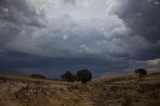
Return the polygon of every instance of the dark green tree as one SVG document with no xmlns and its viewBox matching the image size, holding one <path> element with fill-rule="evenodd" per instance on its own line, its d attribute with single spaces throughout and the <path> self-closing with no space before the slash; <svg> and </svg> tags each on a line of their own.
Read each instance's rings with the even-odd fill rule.
<svg viewBox="0 0 160 106">
<path fill-rule="evenodd" d="M 66 72 L 61 75 L 61 77 L 62 79 L 67 81 L 71 81 L 71 82 L 75 81 L 75 76 L 69 71 Z"/>
<path fill-rule="evenodd" d="M 61 77 L 64 81 L 66 77 L 66 73 L 63 73 L 60 77 Z"/>
<path fill-rule="evenodd" d="M 82 84 L 84 84 L 89 81 L 91 81 L 92 77 L 92 73 L 87 69 L 83 69 L 77 72 L 77 80 L 82 82 Z"/>
<path fill-rule="evenodd" d="M 69 71 L 67 71 L 66 74 L 66 80 L 68 81 L 72 81 L 72 73 Z"/>
<path fill-rule="evenodd" d="M 135 74 L 137 74 L 141 80 L 142 77 L 143 78 L 147 75 L 147 71 L 146 70 L 142 68 L 139 68 L 135 70 Z"/>
</svg>

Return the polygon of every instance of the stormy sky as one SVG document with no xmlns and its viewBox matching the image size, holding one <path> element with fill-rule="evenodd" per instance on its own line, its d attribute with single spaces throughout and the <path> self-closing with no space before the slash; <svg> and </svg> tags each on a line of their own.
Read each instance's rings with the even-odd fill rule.
<svg viewBox="0 0 160 106">
<path fill-rule="evenodd" d="M 49 77 L 56 77 L 68 70 L 75 72 L 80 69 L 87 68 L 96 76 L 100 76 L 112 73 L 119 72 L 132 71 L 137 68 L 160 69 L 160 0 L 0 0 L 0 73 L 8 73 L 26 75 L 37 73 L 43 74 Z"/>
</svg>

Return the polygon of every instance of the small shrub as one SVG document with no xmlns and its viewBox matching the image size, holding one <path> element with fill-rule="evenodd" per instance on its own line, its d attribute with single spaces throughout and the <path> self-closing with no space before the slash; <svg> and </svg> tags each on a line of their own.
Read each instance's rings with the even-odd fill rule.
<svg viewBox="0 0 160 106">
<path fill-rule="evenodd" d="M 137 74 L 138 75 L 140 79 L 142 79 L 147 75 L 147 71 L 145 69 L 141 68 L 135 70 L 135 74 Z"/>
<path fill-rule="evenodd" d="M 33 78 L 42 79 L 46 79 L 46 77 L 42 75 L 38 74 L 33 74 L 29 76 L 29 77 Z"/>
</svg>

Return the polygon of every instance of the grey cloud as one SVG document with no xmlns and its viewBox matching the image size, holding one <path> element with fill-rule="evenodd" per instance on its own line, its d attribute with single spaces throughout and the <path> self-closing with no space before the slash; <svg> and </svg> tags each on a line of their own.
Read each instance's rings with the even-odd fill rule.
<svg viewBox="0 0 160 106">
<path fill-rule="evenodd" d="M 103 18 L 98 17 L 90 17 L 89 19 L 85 18 L 78 20 L 74 19 L 70 13 L 72 13 L 70 6 L 71 3 L 73 5 L 75 1 L 64 1 L 67 6 L 65 8 L 61 8 L 62 13 L 57 15 L 53 14 L 51 10 L 42 14 L 37 14 L 32 6 L 29 2 L 17 0 L 13 1 L 7 0 L 9 1 L 1 1 L 0 8 L 0 12 L 2 17 L 0 19 L 0 38 L 0 63 L 1 63 L 0 67 L 6 68 L 8 65 L 10 68 L 23 69 L 28 69 L 32 68 L 36 70 L 45 69 L 50 70 L 61 70 L 60 72 L 67 69 L 76 70 L 87 67 L 98 73 L 102 74 L 109 70 L 128 70 L 140 67 L 148 67 L 149 65 L 146 61 L 159 58 L 160 56 L 160 45 L 158 33 L 159 23 L 158 19 L 159 15 L 150 17 L 148 12 L 153 13 L 157 13 L 158 5 L 152 4 L 154 2 L 139 1 L 135 1 L 125 0 L 125 3 L 121 2 L 120 5 L 123 4 L 123 6 L 119 8 L 115 7 L 113 14 L 104 14 Z M 44 28 L 39 28 L 42 24 L 38 22 L 39 18 L 43 20 L 48 20 Z M 62 9 L 66 9 L 69 8 L 70 12 L 64 10 Z M 153 33 L 153 36 L 150 36 L 149 33 Z M 3 8 L 7 6 L 8 10 Z M 155 30 L 151 30 L 153 26 Z M 144 6 L 142 2 L 146 3 Z M 90 12 L 91 8 L 87 10 Z M 98 12 L 94 14 L 97 16 Z M 8 11 L 10 14 L 5 13 Z M 32 26 L 38 26 L 36 27 L 30 27 Z M 76 4 L 74 8 L 76 9 Z M 65 2 L 69 2 L 69 4 Z M 58 73 L 57 71 L 54 73 Z M 16 8 L 12 9 L 9 8 Z"/>
<path fill-rule="evenodd" d="M 76 0 L 63 0 L 61 1 L 65 4 L 70 4 L 75 5 L 76 4 Z"/>
<path fill-rule="evenodd" d="M 159 67 L 160 68 L 159 64 L 160 66 L 160 58 L 159 58 L 152 60 L 148 60 L 147 63 L 149 66 L 154 67 Z"/>
<path fill-rule="evenodd" d="M 96 57 L 101 57 L 101 58 L 105 57 L 109 59 L 110 58 L 112 58 L 110 54 L 114 54 L 117 55 L 122 54 L 124 53 L 123 49 L 119 43 L 121 43 L 121 38 L 120 40 L 117 34 L 119 32 L 114 33 L 115 29 L 121 27 L 125 27 L 124 24 L 114 23 L 116 24 L 111 25 L 112 29 L 106 25 L 109 24 L 104 20 L 98 19 L 94 19 L 88 22 L 89 21 L 81 20 L 80 22 L 74 21 L 69 15 L 65 15 L 52 20 L 46 29 L 38 30 L 28 29 L 28 31 L 24 33 L 22 33 L 15 39 L 11 41 L 8 45 L 10 48 L 22 51 L 29 52 L 33 52 L 31 53 L 42 55 L 54 57 L 56 56 L 71 57 L 77 57 L 90 56 L 92 55 Z M 122 34 L 118 35 L 122 37 L 127 35 L 121 35 L 124 34 L 126 30 L 120 29 L 118 30 L 121 32 L 125 31 Z M 105 22 L 105 24 L 101 25 L 101 27 L 100 27 L 96 27 L 102 23 L 100 22 Z M 106 28 L 102 31 L 101 28 Z M 92 21 L 96 21 L 95 23 Z M 107 32 L 108 34 L 104 33 Z"/>
<path fill-rule="evenodd" d="M 160 43 L 159 45 L 160 39 L 160 29 L 159 31 L 160 23 L 160 15 L 159 13 L 160 9 L 160 5 L 155 2 L 160 2 L 156 0 L 140 0 L 142 1 L 136 0 L 124 0 L 126 1 L 120 0 L 119 3 L 118 8 L 117 6 L 111 8 L 114 9 L 114 13 L 116 14 L 123 20 L 125 24 L 130 30 L 128 37 L 123 38 L 121 42 L 126 42 L 126 46 L 127 44 L 128 46 L 128 53 L 130 53 L 129 58 L 136 60 L 143 60 L 154 59 L 159 58 L 160 50 Z M 133 48 L 131 49 L 129 49 L 129 48 Z"/>
<path fill-rule="evenodd" d="M 7 45 L 9 49 L 16 50 L 41 55 L 49 57 L 86 57 L 88 56 L 96 58 L 107 59 L 111 61 L 115 61 L 118 59 L 122 59 L 126 58 L 131 59 L 145 59 L 156 58 L 158 57 L 159 49 L 158 50 L 159 45 L 154 44 L 154 45 L 151 44 L 144 39 L 140 36 L 131 36 L 127 35 L 129 34 L 128 30 L 123 23 L 119 23 L 113 24 L 113 22 L 110 23 L 105 20 L 98 19 L 94 19 L 90 21 L 82 20 L 80 22 L 74 21 L 69 15 L 65 15 L 50 21 L 47 28 L 45 29 L 39 30 L 30 28 L 26 29 L 25 29 L 23 33 L 22 32 L 14 39 Z"/>
<path fill-rule="evenodd" d="M 159 15 L 160 9 L 160 5 L 154 3 L 159 3 L 159 1 L 157 0 L 138 0 L 125 0 L 126 4 L 122 6 L 116 10 L 116 13 L 118 13 L 119 17 L 123 19 L 126 23 L 132 30 L 132 35 L 138 35 L 143 37 L 149 41 L 150 42 L 154 43 L 159 41 L 160 39 L 160 29 L 159 31 L 160 23 L 160 13 Z M 123 2 L 122 0 L 120 1 Z"/>
<path fill-rule="evenodd" d="M 21 26 L 22 25 L 28 25 L 38 27 L 45 27 L 45 25 L 44 21 L 42 17 L 43 17 L 43 13 L 39 14 L 36 12 L 36 8 L 32 6 L 25 0 L 21 1 L 23 0 L 1 0 L 0 3 L 0 19 L 3 20 L 4 20 L 8 22 L 12 22 L 13 23 Z"/>
<path fill-rule="evenodd" d="M 12 40 L 12 38 L 16 37 L 14 35 L 18 34 L 20 30 L 19 31 L 19 27 L 16 27 L 16 26 L 12 24 L 4 23 L 4 22 L 0 20 L 0 25 L 1 23 L 0 28 L 0 38 L 1 36 L 0 42 L 2 46 L 2 43 L 4 43 L 10 40 Z"/>
</svg>

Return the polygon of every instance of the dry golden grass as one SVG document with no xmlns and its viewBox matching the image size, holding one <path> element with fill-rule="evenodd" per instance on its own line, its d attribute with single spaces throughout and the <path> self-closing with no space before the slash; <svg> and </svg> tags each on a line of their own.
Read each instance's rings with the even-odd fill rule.
<svg viewBox="0 0 160 106">
<path fill-rule="evenodd" d="M 91 80 L 93 81 L 89 83 L 91 84 L 135 84 L 140 81 L 138 81 L 139 79 L 139 77 L 133 73 L 129 73 L 127 74 L 122 74 L 110 76 L 98 78 L 94 80 Z M 146 75 L 144 80 L 143 83 L 146 81 L 146 82 L 151 83 L 155 83 L 160 82 L 160 72 L 149 72 L 148 75 Z"/>
<path fill-rule="evenodd" d="M 13 76 L 9 75 L 11 76 L 7 75 L 2 75 L 4 76 L 0 76 L 0 79 L 3 80 L 8 80 L 15 81 L 28 82 L 34 82 L 45 83 L 49 83 L 62 84 L 72 84 L 69 82 L 63 81 L 59 81 L 44 79 L 33 78 L 27 77 L 15 76 Z"/>
<path fill-rule="evenodd" d="M 0 94 L 0 106 L 55 106 L 160 106 L 160 72 L 150 72 L 145 78 L 144 80 L 139 80 L 138 76 L 132 73 L 130 74 L 125 74 L 110 76 L 105 77 L 96 79 L 85 85 L 74 84 L 72 83 L 61 81 L 57 81 L 38 79 L 30 78 L 26 77 L 8 76 L 1 76 L 0 79 L 0 89 L 1 87 Z M 24 82 L 27 83 L 27 84 L 22 83 Z M 37 82 L 39 83 L 34 83 Z"/>
</svg>

